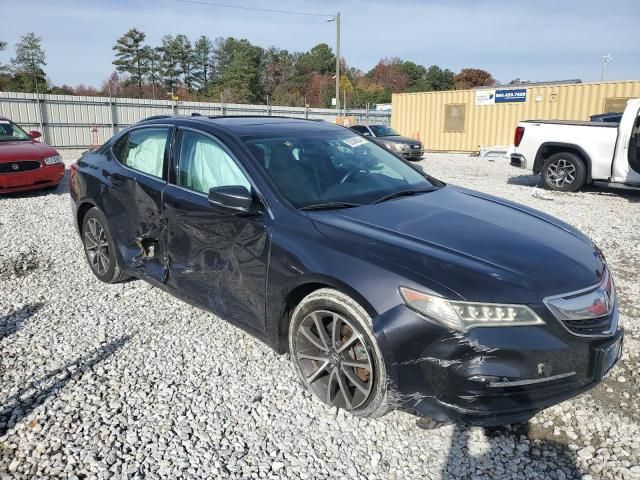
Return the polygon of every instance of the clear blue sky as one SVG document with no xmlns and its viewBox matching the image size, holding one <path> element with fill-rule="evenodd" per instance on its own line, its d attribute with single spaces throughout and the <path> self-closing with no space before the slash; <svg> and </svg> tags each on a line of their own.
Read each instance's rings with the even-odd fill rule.
<svg viewBox="0 0 640 480">
<path fill-rule="evenodd" d="M 607 80 L 640 79 L 640 0 L 518 0 L 514 1 L 480 0 L 341 0 L 200 0 L 219 3 L 330 14 L 340 10 L 343 21 L 342 53 L 350 65 L 367 71 L 382 57 L 399 57 L 429 66 L 435 64 L 457 71 L 464 67 L 487 68 L 502 83 L 517 77 L 532 81 L 580 78 L 584 81 L 600 80 L 602 52 L 612 53 L 614 60 L 607 67 Z M 321 18 L 246 11 L 184 3 L 173 0 L 144 1 L 140 0 L 31 0 L 28 7 L 8 0 L 0 0 L 0 11 L 20 10 L 20 15 L 3 15 L 0 39 L 10 44 L 8 50 L 0 54 L 0 63 L 6 63 L 13 54 L 13 46 L 22 34 L 32 31 L 42 37 L 47 56 L 47 73 L 55 84 L 81 84 L 99 86 L 112 70 L 113 45 L 118 37 L 133 26 L 145 31 L 149 43 L 158 45 L 162 35 L 184 33 L 193 40 L 203 34 L 213 38 L 231 36 L 248 39 L 255 44 L 303 51 L 320 42 L 335 45 L 335 26 Z"/>
</svg>

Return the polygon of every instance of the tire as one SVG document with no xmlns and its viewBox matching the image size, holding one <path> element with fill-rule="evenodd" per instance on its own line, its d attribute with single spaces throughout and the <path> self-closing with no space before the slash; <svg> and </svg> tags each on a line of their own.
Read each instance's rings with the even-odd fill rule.
<svg viewBox="0 0 640 480">
<path fill-rule="evenodd" d="M 577 191 L 584 186 L 586 179 L 586 169 L 585 164 L 581 158 L 575 154 L 567 152 L 560 152 L 550 156 L 544 163 L 541 171 L 542 181 L 545 188 L 552 190 L 566 192 L 573 192 Z"/>
<path fill-rule="evenodd" d="M 345 294 L 333 289 L 324 288 L 311 293 L 298 304 L 293 313 L 289 327 L 289 352 L 298 377 L 307 390 L 327 405 L 345 409 L 355 416 L 373 418 L 383 416 L 389 409 L 387 399 L 387 378 L 383 358 L 372 330 L 371 318 L 360 304 Z M 325 336 L 323 339 L 319 328 L 323 328 Z"/>
<path fill-rule="evenodd" d="M 86 257 L 90 267 L 95 276 L 100 280 L 106 283 L 115 283 L 122 282 L 130 277 L 123 271 L 115 252 L 115 244 L 108 229 L 106 219 L 104 215 L 101 211 L 94 207 L 89 210 L 83 218 L 82 227 L 82 240 Z"/>
</svg>

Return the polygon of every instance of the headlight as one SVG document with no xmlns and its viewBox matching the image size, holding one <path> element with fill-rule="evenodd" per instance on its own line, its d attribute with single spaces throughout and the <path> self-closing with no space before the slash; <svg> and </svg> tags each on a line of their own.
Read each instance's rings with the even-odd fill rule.
<svg viewBox="0 0 640 480">
<path fill-rule="evenodd" d="M 616 295 L 615 286 L 611 275 L 608 270 L 605 270 L 602 280 L 599 285 L 588 289 L 559 296 L 544 298 L 544 302 L 558 320 L 568 321 L 579 320 L 588 320 L 609 315 L 611 312 L 615 303 Z"/>
<path fill-rule="evenodd" d="M 450 300 L 430 294 L 420 292 L 404 287 L 400 287 L 400 294 L 408 306 L 427 317 L 446 326 L 463 332 L 475 327 L 495 327 L 533 325 L 544 324 L 543 320 L 527 306 L 521 305 L 467 302 Z"/>
<path fill-rule="evenodd" d="M 394 145 L 397 150 L 404 150 L 408 149 L 408 145 L 401 143 L 395 143 Z"/>
<path fill-rule="evenodd" d="M 52 156 L 44 158 L 44 163 L 47 165 L 52 165 L 60 163 L 63 163 L 62 157 L 59 155 L 54 155 L 56 156 Z"/>
</svg>

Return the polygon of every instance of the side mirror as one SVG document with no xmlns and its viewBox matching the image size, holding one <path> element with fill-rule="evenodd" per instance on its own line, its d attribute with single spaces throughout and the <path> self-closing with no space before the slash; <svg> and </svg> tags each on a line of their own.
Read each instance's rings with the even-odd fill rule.
<svg viewBox="0 0 640 480">
<path fill-rule="evenodd" d="M 42 136 L 40 132 L 38 131 L 32 130 L 31 132 L 30 130 L 28 134 L 31 139 L 36 139 L 41 137 Z"/>
<path fill-rule="evenodd" d="M 253 203 L 253 199 L 250 191 L 244 186 L 234 185 L 232 186 L 224 186 L 211 188 L 209 191 L 208 199 L 211 204 L 225 207 L 242 212 L 249 212 Z"/>
</svg>

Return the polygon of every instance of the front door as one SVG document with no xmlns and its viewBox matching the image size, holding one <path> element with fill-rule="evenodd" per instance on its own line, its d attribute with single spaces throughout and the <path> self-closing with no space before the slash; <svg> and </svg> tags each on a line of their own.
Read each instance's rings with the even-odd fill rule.
<svg viewBox="0 0 640 480">
<path fill-rule="evenodd" d="M 110 228 L 125 264 L 138 275 L 162 282 L 165 278 L 167 268 L 166 253 L 164 249 L 166 231 L 162 214 L 162 192 L 166 185 L 168 156 L 172 127 L 143 127 L 132 130 L 115 144 L 112 154 L 117 162 L 103 172 L 108 186 L 103 199 L 103 207 L 107 216 L 110 220 Z"/>
<path fill-rule="evenodd" d="M 640 184 L 640 113 L 636 118 L 630 137 L 629 147 L 627 156 L 629 167 L 627 182 L 630 183 L 636 183 Z"/>
<path fill-rule="evenodd" d="M 262 216 L 243 216 L 225 207 L 213 205 L 208 200 L 209 188 L 221 186 L 241 185 L 251 190 L 252 185 L 229 150 L 214 137 L 193 130 L 185 129 L 179 132 L 172 178 L 164 193 L 164 216 L 167 221 L 169 265 L 167 284 L 223 318 L 241 323 L 254 330 L 264 333 L 266 275 L 269 249 L 269 236 Z"/>
<path fill-rule="evenodd" d="M 631 100 L 628 103 L 618 128 L 618 138 L 615 151 L 612 180 L 618 182 L 634 185 L 640 185 L 640 100 Z"/>
</svg>

